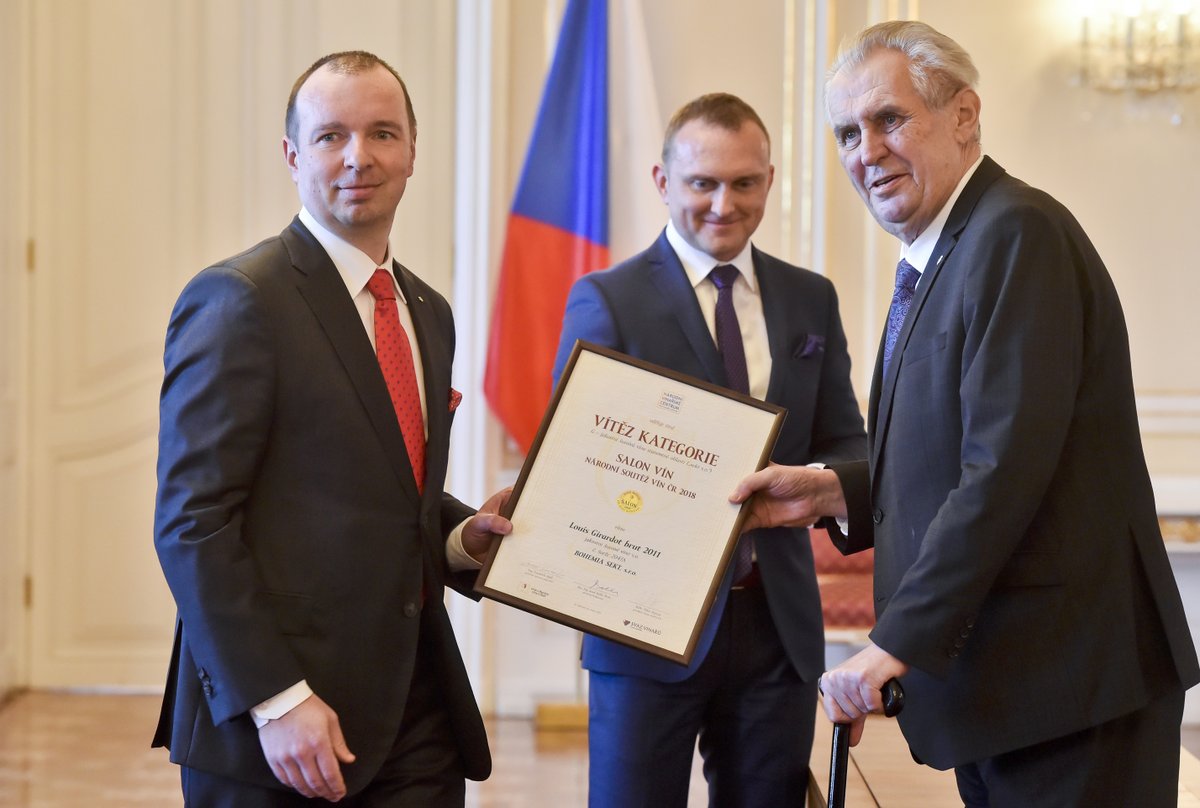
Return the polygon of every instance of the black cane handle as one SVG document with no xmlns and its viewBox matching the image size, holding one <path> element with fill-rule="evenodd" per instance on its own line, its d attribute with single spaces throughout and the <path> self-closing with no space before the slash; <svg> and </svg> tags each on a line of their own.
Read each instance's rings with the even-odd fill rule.
<svg viewBox="0 0 1200 808">
<path fill-rule="evenodd" d="M 897 716 L 903 709 L 905 696 L 903 688 L 897 679 L 891 677 L 880 690 L 883 701 L 884 715 L 890 718 Z"/>
<path fill-rule="evenodd" d="M 835 723 L 833 728 L 832 751 L 829 779 L 827 808 L 844 808 L 849 755 L 850 723 Z M 894 717 L 902 711 L 904 704 L 904 691 L 897 679 L 893 678 L 887 681 L 880 691 L 883 702 L 884 716 Z"/>
</svg>

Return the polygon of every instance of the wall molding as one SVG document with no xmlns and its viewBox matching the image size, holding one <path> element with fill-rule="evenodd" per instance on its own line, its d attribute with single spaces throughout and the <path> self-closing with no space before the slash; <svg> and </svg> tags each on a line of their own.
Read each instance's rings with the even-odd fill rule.
<svg viewBox="0 0 1200 808">
<path fill-rule="evenodd" d="M 1182 393 L 1156 393 L 1137 396 L 1136 403 L 1141 428 L 1144 434 L 1157 435 L 1187 435 L 1200 437 L 1200 394 L 1189 392 Z"/>
<path fill-rule="evenodd" d="M 1162 516 L 1175 517 L 1200 516 L 1200 475 L 1164 475 L 1155 477 L 1152 481 L 1158 513 Z"/>
</svg>

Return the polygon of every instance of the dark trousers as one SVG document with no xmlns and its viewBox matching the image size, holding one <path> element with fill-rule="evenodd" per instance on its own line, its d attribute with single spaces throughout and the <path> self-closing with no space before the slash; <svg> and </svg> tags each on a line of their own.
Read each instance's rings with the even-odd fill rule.
<svg viewBox="0 0 1200 808">
<path fill-rule="evenodd" d="M 364 790 L 337 803 L 340 808 L 462 808 L 465 803 L 465 778 L 458 746 L 439 690 L 436 670 L 422 640 L 402 723 L 393 746 L 381 769 Z M 331 805 L 327 800 L 306 798 L 289 789 L 266 788 L 182 766 L 181 779 L 186 808 L 308 808 Z"/>
<path fill-rule="evenodd" d="M 590 677 L 589 716 L 589 805 L 593 808 L 685 808 L 697 734 L 709 791 L 709 804 L 714 808 L 771 807 L 801 803 L 805 792 L 814 726 L 816 683 L 802 683 L 783 650 L 762 589 L 745 589 L 732 592 L 710 652 L 692 678 L 680 682 L 663 683 L 640 677 L 591 672 Z"/>
<path fill-rule="evenodd" d="M 1081 732 L 1003 754 L 955 770 L 959 791 L 967 808 L 1068 808 L 1076 806 L 1091 808 L 1164 808 L 1177 806 L 1181 723 L 1184 697 L 1180 689 L 1152 701 L 1142 709 Z"/>
</svg>

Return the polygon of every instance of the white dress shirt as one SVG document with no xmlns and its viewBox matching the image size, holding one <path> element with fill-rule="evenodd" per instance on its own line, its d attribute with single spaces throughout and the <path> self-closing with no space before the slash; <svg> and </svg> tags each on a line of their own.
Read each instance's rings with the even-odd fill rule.
<svg viewBox="0 0 1200 808">
<path fill-rule="evenodd" d="M 748 241 L 740 254 L 730 261 L 722 262 L 699 250 L 685 241 L 670 220 L 666 228 L 666 237 L 679 259 L 692 285 L 710 333 L 716 343 L 715 309 L 719 290 L 708 275 L 716 266 L 728 264 L 736 267 L 740 273 L 732 288 L 734 307 L 742 337 L 747 367 L 750 396 L 765 400 L 771 372 L 771 358 L 766 323 L 762 305 L 761 290 L 754 270 L 751 245 Z"/>
<path fill-rule="evenodd" d="M 951 195 L 930 224 L 910 245 L 902 245 L 900 258 L 905 260 L 919 272 L 922 277 L 947 221 L 950 213 L 966 185 L 982 161 L 983 157 L 982 151 L 976 161 L 969 167 Z"/>
</svg>

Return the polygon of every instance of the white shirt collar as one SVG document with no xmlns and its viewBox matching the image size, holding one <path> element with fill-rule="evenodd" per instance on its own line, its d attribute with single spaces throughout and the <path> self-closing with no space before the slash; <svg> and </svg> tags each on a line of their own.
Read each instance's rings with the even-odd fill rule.
<svg viewBox="0 0 1200 808">
<path fill-rule="evenodd" d="M 392 264 L 391 251 L 389 242 L 383 263 L 378 265 L 365 253 L 330 231 L 318 222 L 308 210 L 302 207 L 298 217 L 323 247 L 338 271 L 351 296 L 356 297 L 365 289 L 367 283 L 378 268 L 382 267 L 392 273 Z M 393 274 L 393 283 L 400 301 L 407 304 L 402 292 Z"/>
<path fill-rule="evenodd" d="M 928 264 L 950 214 L 963 189 L 975 172 L 983 159 L 982 150 L 980 155 L 963 176 L 953 192 L 929 226 L 910 244 L 901 248 L 901 258 L 905 260 L 919 272 L 923 274 Z"/>
<path fill-rule="evenodd" d="M 752 247 L 749 241 L 741 252 L 733 260 L 722 262 L 696 248 L 686 241 L 675 227 L 673 221 L 669 220 L 666 227 L 666 236 L 669 243 L 676 253 L 694 289 L 706 279 L 713 268 L 719 265 L 730 264 L 736 267 L 753 292 L 757 292 L 756 277 L 753 268 Z"/>
</svg>

